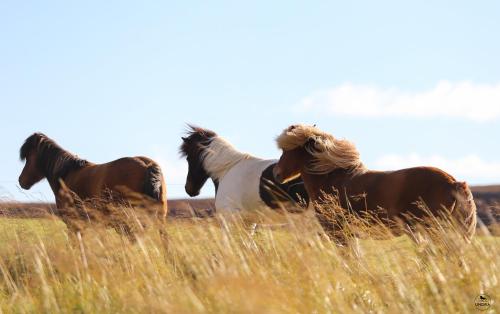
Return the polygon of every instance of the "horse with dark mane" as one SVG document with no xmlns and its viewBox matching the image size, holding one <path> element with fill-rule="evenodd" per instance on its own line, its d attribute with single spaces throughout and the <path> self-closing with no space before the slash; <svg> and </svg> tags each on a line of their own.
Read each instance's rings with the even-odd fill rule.
<svg viewBox="0 0 500 314">
<path fill-rule="evenodd" d="M 35 133 L 26 139 L 20 150 L 20 159 L 26 162 L 19 179 L 19 183 L 22 188 L 27 190 L 46 177 L 55 197 L 57 208 L 62 209 L 69 205 L 63 190 L 68 189 L 82 200 L 102 199 L 111 193 L 116 201 L 127 200 L 129 192 L 144 196 L 156 206 L 162 219 L 166 217 L 167 212 L 166 187 L 160 166 L 152 160 L 146 157 L 126 157 L 102 164 L 95 164 L 74 155 L 63 149 L 54 141 L 42 133 Z"/>
<path fill-rule="evenodd" d="M 180 148 L 180 153 L 186 157 L 189 166 L 185 189 L 190 196 L 197 196 L 207 180 L 211 177 L 216 189 L 215 204 L 216 210 L 252 210 L 267 207 L 274 209 L 284 207 L 290 211 L 302 211 L 301 202 L 308 203 L 308 197 L 300 179 L 290 181 L 285 184 L 280 184 L 275 181 L 272 172 L 277 161 L 261 159 L 238 151 L 226 140 L 210 130 L 188 125 L 189 129 L 187 136 L 182 138 L 183 142 Z"/>
<path fill-rule="evenodd" d="M 324 202 L 327 195 L 338 197 L 341 208 L 358 213 L 368 213 L 386 222 L 402 221 L 410 225 L 410 218 L 423 219 L 430 215 L 441 216 L 451 212 L 452 217 L 457 221 L 466 237 L 470 239 L 474 235 L 476 224 L 476 208 L 471 191 L 465 182 L 458 182 L 449 174 L 439 169 L 431 167 L 418 167 L 392 171 L 375 171 L 367 169 L 360 160 L 359 152 L 351 142 L 333 137 L 313 126 L 293 125 L 284 130 L 277 140 L 278 147 L 284 152 L 274 170 L 274 176 L 277 181 L 282 183 L 301 175 L 311 201 L 317 204 Z M 320 206 L 315 206 L 316 215 L 320 223 L 327 233 L 331 233 L 334 226 Z"/>
</svg>

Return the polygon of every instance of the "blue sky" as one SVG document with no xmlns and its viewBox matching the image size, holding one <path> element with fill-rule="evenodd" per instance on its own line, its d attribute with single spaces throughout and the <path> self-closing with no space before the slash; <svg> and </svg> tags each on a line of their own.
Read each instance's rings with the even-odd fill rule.
<svg viewBox="0 0 500 314">
<path fill-rule="evenodd" d="M 255 1 L 251 3 L 221 2 L 166 2 L 88 1 L 84 3 L 19 1 L 0 1 L 0 130 L 2 135 L 0 161 L 0 199 L 53 200 L 46 181 L 22 193 L 16 182 L 23 165 L 18 159 L 18 150 L 24 139 L 35 131 L 42 131 L 72 152 L 93 162 L 106 162 L 123 156 L 144 155 L 157 159 L 162 163 L 172 197 L 187 197 L 183 189 L 186 166 L 177 153 L 185 123 L 189 122 L 213 129 L 240 149 L 265 158 L 280 157 L 273 138 L 285 127 L 296 122 L 313 123 L 337 136 L 350 139 L 357 145 L 367 166 L 378 169 L 392 169 L 420 164 L 434 164 L 473 184 L 500 183 L 500 147 L 497 143 L 500 132 L 500 41 L 500 3 L 496 1 L 421 1 L 410 3 L 399 1 L 331 1 L 283 2 Z M 213 189 L 207 186 L 201 196 L 213 196 Z"/>
</svg>

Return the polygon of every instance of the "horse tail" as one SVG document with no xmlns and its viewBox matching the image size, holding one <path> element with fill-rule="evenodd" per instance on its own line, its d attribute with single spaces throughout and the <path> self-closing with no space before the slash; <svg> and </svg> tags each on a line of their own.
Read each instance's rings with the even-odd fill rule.
<svg viewBox="0 0 500 314">
<path fill-rule="evenodd" d="M 164 185 L 163 175 L 160 167 L 157 163 L 152 163 L 147 167 L 146 172 L 143 190 L 144 194 L 145 194 L 158 201 L 163 201 L 162 193 L 164 189 L 163 183 Z"/>
<path fill-rule="evenodd" d="M 452 214 L 457 221 L 456 222 L 462 227 L 465 234 L 467 240 L 471 240 L 475 232 L 477 223 L 476 205 L 471 191 L 466 182 L 456 182 L 454 194 L 456 201 Z"/>
<path fill-rule="evenodd" d="M 166 187 L 162 171 L 159 165 L 153 162 L 147 166 L 143 188 L 143 193 L 157 201 L 161 204 L 161 213 L 159 213 L 160 217 L 164 221 L 167 216 L 168 210 L 168 206 L 166 198 Z"/>
</svg>

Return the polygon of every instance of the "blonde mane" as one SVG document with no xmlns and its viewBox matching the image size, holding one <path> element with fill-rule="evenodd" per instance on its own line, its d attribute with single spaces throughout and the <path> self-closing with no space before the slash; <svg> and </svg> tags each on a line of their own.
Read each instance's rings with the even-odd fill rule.
<svg viewBox="0 0 500 314">
<path fill-rule="evenodd" d="M 204 149 L 202 153 L 203 165 L 208 174 L 215 179 L 219 179 L 232 167 L 243 160 L 250 159 L 258 159 L 250 154 L 240 152 L 234 148 L 234 146 L 222 137 L 216 136 L 211 140 L 209 145 Z"/>
<path fill-rule="evenodd" d="M 345 169 L 354 175 L 362 173 L 367 170 L 361 161 L 359 153 L 354 144 L 347 140 L 341 139 L 337 139 L 332 135 L 322 131 L 314 126 L 302 125 L 293 125 L 283 131 L 276 139 L 278 147 L 285 151 L 292 150 L 298 147 L 304 147 L 308 153 L 312 155 L 314 159 L 308 170 L 309 172 L 317 174 L 325 174 L 333 171 L 337 169 Z M 310 141 L 311 145 L 304 145 Z"/>
</svg>

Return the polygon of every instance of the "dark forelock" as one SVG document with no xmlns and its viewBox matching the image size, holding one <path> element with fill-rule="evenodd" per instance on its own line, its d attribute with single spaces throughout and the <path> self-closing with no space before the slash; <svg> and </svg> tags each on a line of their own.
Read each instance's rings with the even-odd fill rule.
<svg viewBox="0 0 500 314">
<path fill-rule="evenodd" d="M 215 132 L 211 130 L 202 128 L 194 125 L 188 124 L 187 127 L 186 135 L 183 139 L 183 142 L 181 146 L 179 151 L 182 156 L 186 156 L 191 149 L 197 149 L 202 147 L 210 142 L 213 138 L 217 136 Z"/>
<path fill-rule="evenodd" d="M 28 137 L 23 144 L 20 149 L 20 158 L 23 162 L 26 159 L 31 150 L 35 148 L 43 141 L 48 140 L 52 142 L 45 134 L 37 132 Z"/>
</svg>

